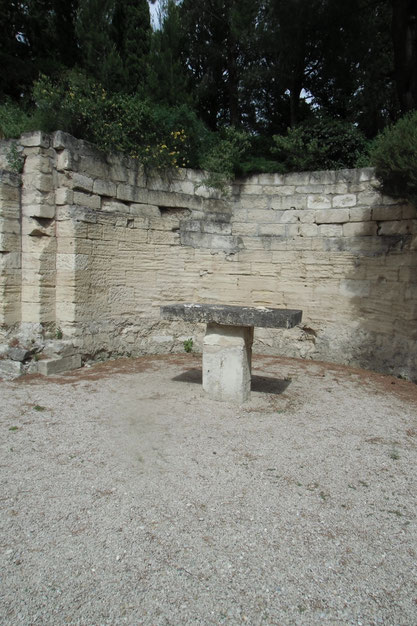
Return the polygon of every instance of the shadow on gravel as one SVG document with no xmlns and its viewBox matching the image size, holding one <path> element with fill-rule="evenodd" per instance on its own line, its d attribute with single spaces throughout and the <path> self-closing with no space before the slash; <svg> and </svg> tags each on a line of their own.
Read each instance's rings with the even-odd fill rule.
<svg viewBox="0 0 417 626">
<path fill-rule="evenodd" d="M 289 379 L 282 379 L 271 377 L 252 375 L 252 379 L 251 390 L 255 392 L 274 394 L 282 394 L 287 388 L 292 381 Z M 172 379 L 173 381 L 191 383 L 202 384 L 202 372 L 201 368 L 193 368 L 185 371 Z"/>
</svg>

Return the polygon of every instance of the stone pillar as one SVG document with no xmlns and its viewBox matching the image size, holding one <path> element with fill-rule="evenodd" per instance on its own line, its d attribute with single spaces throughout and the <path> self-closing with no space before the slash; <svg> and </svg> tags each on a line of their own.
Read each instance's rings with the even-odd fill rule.
<svg viewBox="0 0 417 626">
<path fill-rule="evenodd" d="M 215 323 L 208 323 L 203 345 L 203 388 L 212 399 L 240 403 L 244 402 L 250 397 L 251 381 L 251 360 L 253 337 L 253 327 L 224 325 Z"/>
<path fill-rule="evenodd" d="M 20 192 L 21 179 L 20 175 L 2 170 L 0 170 L 0 327 L 9 327 L 20 322 L 21 318 L 21 225 Z"/>
<path fill-rule="evenodd" d="M 23 134 L 19 140 L 24 149 L 25 162 L 22 178 L 23 183 L 22 188 L 22 322 L 29 324 L 55 323 L 56 251 L 54 173 L 54 153 L 50 146 L 50 138 L 41 132 Z"/>
</svg>

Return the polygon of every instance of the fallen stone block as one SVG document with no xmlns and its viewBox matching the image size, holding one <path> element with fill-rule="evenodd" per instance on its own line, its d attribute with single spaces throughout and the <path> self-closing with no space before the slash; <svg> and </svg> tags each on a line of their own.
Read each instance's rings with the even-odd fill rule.
<svg viewBox="0 0 417 626">
<path fill-rule="evenodd" d="M 11 380 L 20 376 L 23 372 L 23 367 L 21 361 L 4 360 L 0 360 L 0 378 L 7 380 Z"/>
<path fill-rule="evenodd" d="M 81 357 L 78 353 L 78 355 L 68 356 L 54 359 L 50 359 L 40 360 L 38 363 L 38 372 L 43 375 L 47 376 L 64 372 L 79 368 L 81 367 Z"/>
</svg>

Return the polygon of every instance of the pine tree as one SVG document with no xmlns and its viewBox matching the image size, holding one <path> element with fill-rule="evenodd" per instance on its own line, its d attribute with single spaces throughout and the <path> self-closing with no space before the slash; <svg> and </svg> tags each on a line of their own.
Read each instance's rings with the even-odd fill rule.
<svg viewBox="0 0 417 626">
<path fill-rule="evenodd" d="M 114 0 L 80 0 L 76 31 L 81 54 L 81 66 L 88 75 L 97 79 L 106 89 L 116 91 L 122 89 L 124 85 L 124 77 L 123 64 L 112 36 L 112 23 L 114 12 Z"/>
<path fill-rule="evenodd" d="M 124 90 L 130 92 L 145 91 L 149 74 L 149 58 L 151 42 L 151 30 L 149 6 L 147 0 L 117 0 L 112 21 L 112 36 L 123 67 L 124 83 Z"/>
</svg>

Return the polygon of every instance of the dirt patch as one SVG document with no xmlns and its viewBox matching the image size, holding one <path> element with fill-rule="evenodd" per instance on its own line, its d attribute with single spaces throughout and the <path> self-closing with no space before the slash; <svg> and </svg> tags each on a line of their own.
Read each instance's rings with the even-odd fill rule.
<svg viewBox="0 0 417 626">
<path fill-rule="evenodd" d="M 254 357 L 252 398 L 241 407 L 206 398 L 201 387 L 201 359 L 195 354 L 110 361 L 52 378 L 30 377 L 0 384 L 0 466 L 2 485 L 0 524 L 0 563 L 3 587 L 0 623 L 17 625 L 158 624 L 411 624 L 417 621 L 415 573 L 417 463 L 417 398 L 415 384 L 360 370 L 293 359 Z"/>
</svg>

